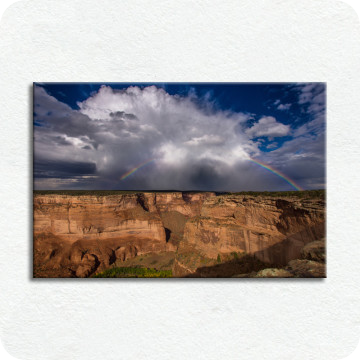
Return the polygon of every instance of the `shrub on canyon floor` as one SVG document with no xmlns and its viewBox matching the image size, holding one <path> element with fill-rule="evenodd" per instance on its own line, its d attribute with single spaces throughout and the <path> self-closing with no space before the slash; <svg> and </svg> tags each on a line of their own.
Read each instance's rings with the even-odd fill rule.
<svg viewBox="0 0 360 360">
<path fill-rule="evenodd" d="M 305 190 L 301 191 L 252 191 L 232 192 L 234 193 L 228 192 L 221 195 L 236 195 L 259 196 L 282 197 L 290 197 L 307 198 L 314 199 L 316 198 L 325 199 L 326 194 L 326 190 Z"/>
<path fill-rule="evenodd" d="M 185 276 L 185 277 L 194 278 L 198 277 L 201 278 L 227 278 L 232 277 L 236 275 L 243 275 L 240 277 L 252 277 L 252 274 L 269 267 L 274 268 L 278 265 L 272 264 L 264 263 L 251 254 L 246 254 L 239 256 L 239 258 L 230 260 L 222 259 L 223 262 L 215 265 L 200 267 L 194 272 Z"/>
<path fill-rule="evenodd" d="M 165 278 L 172 277 L 172 270 L 158 270 L 153 268 L 137 267 L 114 267 L 106 270 L 93 276 L 95 278 Z"/>
</svg>

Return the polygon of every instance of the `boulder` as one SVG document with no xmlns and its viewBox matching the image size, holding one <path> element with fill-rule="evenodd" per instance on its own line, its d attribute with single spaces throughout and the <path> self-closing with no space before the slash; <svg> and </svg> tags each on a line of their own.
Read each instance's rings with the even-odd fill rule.
<svg viewBox="0 0 360 360">
<path fill-rule="evenodd" d="M 81 263 L 76 270 L 76 276 L 82 278 L 87 277 L 93 273 L 96 269 L 99 263 L 97 258 L 95 255 L 91 254 L 85 254 L 82 259 Z"/>
<path fill-rule="evenodd" d="M 122 246 L 117 249 L 116 248 L 115 255 L 116 259 L 118 259 L 122 261 L 136 257 L 138 253 L 138 251 L 137 247 L 133 245 L 127 244 L 126 246 Z"/>
<path fill-rule="evenodd" d="M 326 278 L 326 268 L 324 263 L 322 263 L 310 260 L 301 259 L 297 259 L 289 262 L 288 267 L 287 265 L 286 270 L 293 274 L 295 277 L 312 278 L 314 277 L 319 278 Z"/>
<path fill-rule="evenodd" d="M 311 242 L 304 246 L 301 252 L 301 257 L 306 260 L 311 260 L 321 262 L 325 262 L 326 260 L 325 240 L 323 239 L 321 240 Z"/>
<path fill-rule="evenodd" d="M 294 275 L 290 272 L 284 269 L 272 268 L 266 268 L 268 269 L 264 269 L 258 272 L 254 277 L 261 278 L 287 278 L 294 277 Z"/>
</svg>

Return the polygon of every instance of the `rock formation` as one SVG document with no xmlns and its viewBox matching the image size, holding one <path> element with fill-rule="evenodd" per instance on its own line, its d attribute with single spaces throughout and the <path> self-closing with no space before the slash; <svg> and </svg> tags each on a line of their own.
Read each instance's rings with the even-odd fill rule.
<svg viewBox="0 0 360 360">
<path fill-rule="evenodd" d="M 250 254 L 261 262 L 283 266 L 294 260 L 302 257 L 302 261 L 318 261 L 322 255 L 313 246 L 303 247 L 308 243 L 321 239 L 325 234 L 325 200 L 308 198 L 259 196 L 228 194 L 219 195 L 208 192 L 145 192 L 100 196 L 95 193 L 90 195 L 34 194 L 34 276 L 57 277 L 86 277 L 105 269 L 117 261 L 123 261 L 144 254 L 174 251 L 173 276 L 183 276 L 196 275 L 198 269 L 208 266 L 215 266 L 245 254 Z"/>
<path fill-rule="evenodd" d="M 304 246 L 301 251 L 301 258 L 292 260 L 283 268 L 269 268 L 250 274 L 245 274 L 249 277 L 282 277 L 280 278 L 289 277 L 314 278 L 322 278 L 326 277 L 326 259 L 325 238 L 320 240 L 311 242 Z M 239 276 L 244 278 L 244 273 Z M 238 277 L 236 274 L 234 277 Z"/>
</svg>

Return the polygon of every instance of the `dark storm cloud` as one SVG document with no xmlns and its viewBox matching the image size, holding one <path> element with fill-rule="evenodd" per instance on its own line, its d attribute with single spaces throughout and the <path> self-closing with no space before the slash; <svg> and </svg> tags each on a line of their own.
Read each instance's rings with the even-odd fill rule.
<svg viewBox="0 0 360 360">
<path fill-rule="evenodd" d="M 119 90 L 115 90 L 108 86 L 103 86 L 84 101 L 78 103 L 79 110 L 75 110 L 51 96 L 40 86 L 34 86 L 34 121 L 38 126 L 34 127 L 35 188 L 145 189 L 230 190 L 286 190 L 290 186 L 280 178 L 250 162 L 249 158 L 256 158 L 274 167 L 310 188 L 324 183 L 324 124 L 325 95 L 319 84 L 297 84 L 291 87 L 287 86 L 287 92 L 295 92 L 299 105 L 308 119 L 298 124 L 283 124 L 272 115 L 262 113 L 236 112 L 214 108 L 210 95 L 197 99 L 193 92 L 181 96 L 168 94 L 164 89 L 153 86 L 142 88 L 134 86 Z M 121 180 L 123 175 L 152 159 L 151 163 L 143 167 L 128 178 Z"/>
<path fill-rule="evenodd" d="M 212 189 L 217 188 L 221 188 L 223 184 L 223 180 L 219 173 L 217 172 L 215 167 L 210 164 L 199 164 L 199 167 L 194 168 L 194 172 L 190 176 L 190 181 L 194 186 L 195 189 L 199 189 L 205 188 Z"/>
<path fill-rule="evenodd" d="M 132 114 L 127 114 L 123 111 L 118 111 L 114 112 L 110 112 L 110 117 L 115 119 L 118 120 L 126 119 L 131 120 L 138 120 L 136 116 Z"/>
<path fill-rule="evenodd" d="M 74 176 L 93 175 L 96 173 L 96 163 L 77 162 L 55 161 L 48 160 L 44 159 L 35 159 L 34 168 L 34 174 L 36 178 L 70 178 Z"/>
</svg>

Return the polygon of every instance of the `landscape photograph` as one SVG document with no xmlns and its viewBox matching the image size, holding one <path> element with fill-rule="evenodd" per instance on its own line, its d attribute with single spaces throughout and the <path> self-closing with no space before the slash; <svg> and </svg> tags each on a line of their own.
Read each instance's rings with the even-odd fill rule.
<svg viewBox="0 0 360 360">
<path fill-rule="evenodd" d="M 45 83 L 33 83 L 33 278 L 326 278 L 326 83 L 313 82 L 282 83 Z"/>
</svg>

